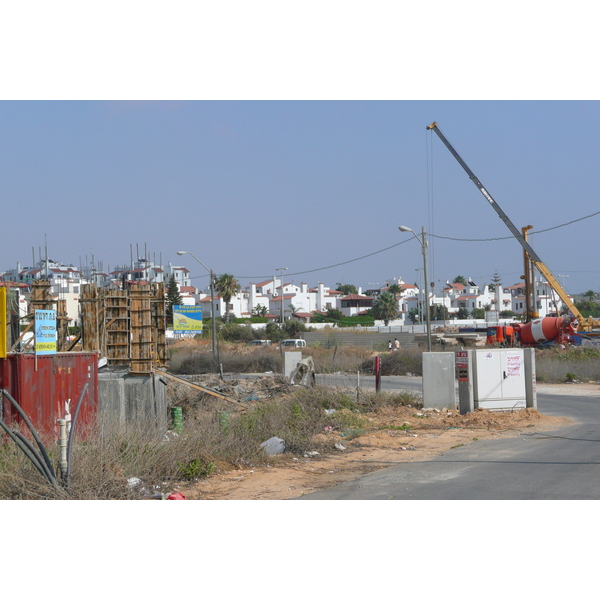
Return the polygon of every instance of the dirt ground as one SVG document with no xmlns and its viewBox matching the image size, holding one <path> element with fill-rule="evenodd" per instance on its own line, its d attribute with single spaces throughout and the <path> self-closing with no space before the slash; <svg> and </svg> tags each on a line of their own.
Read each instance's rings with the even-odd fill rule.
<svg viewBox="0 0 600 600">
<path fill-rule="evenodd" d="M 349 441 L 335 432 L 323 432 L 314 439 L 321 446 L 324 441 L 329 451 L 308 452 L 301 457 L 284 454 L 272 457 L 268 465 L 250 469 L 228 470 L 217 468 L 210 478 L 178 487 L 187 499 L 222 500 L 251 500 L 258 499 L 281 500 L 294 498 L 358 478 L 366 474 L 404 462 L 427 461 L 438 455 L 483 439 L 496 439 L 517 436 L 524 432 L 552 430 L 569 423 L 569 419 L 546 416 L 533 409 L 525 409 L 509 412 L 494 412 L 479 410 L 462 416 L 456 411 L 402 407 L 388 407 L 368 415 L 371 425 L 363 435 Z M 538 385 L 538 392 L 561 394 L 600 396 L 600 385 L 596 383 L 579 383 L 575 384 Z"/>
</svg>

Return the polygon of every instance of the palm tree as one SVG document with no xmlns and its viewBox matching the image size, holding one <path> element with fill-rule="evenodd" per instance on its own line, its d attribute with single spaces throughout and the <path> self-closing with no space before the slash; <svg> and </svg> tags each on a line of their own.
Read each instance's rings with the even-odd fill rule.
<svg viewBox="0 0 600 600">
<path fill-rule="evenodd" d="M 265 317 L 266 314 L 268 314 L 268 309 L 267 307 L 260 304 L 259 304 L 254 308 L 252 310 L 252 315 L 255 316 L 261 317 Z"/>
<path fill-rule="evenodd" d="M 387 326 L 390 320 L 396 318 L 398 314 L 398 303 L 393 294 L 386 292 L 379 295 L 374 301 L 372 310 L 373 312 L 373 317 L 378 320 L 383 320 L 386 326 Z"/>
<path fill-rule="evenodd" d="M 231 297 L 241 290 L 241 286 L 237 280 L 232 274 L 224 273 L 215 279 L 215 288 L 218 293 L 223 299 L 225 303 L 225 314 L 227 315 L 229 311 L 229 304 Z"/>
</svg>

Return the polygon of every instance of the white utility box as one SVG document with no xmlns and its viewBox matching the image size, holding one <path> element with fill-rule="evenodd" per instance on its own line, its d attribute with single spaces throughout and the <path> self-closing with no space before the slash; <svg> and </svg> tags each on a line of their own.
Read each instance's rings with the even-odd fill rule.
<svg viewBox="0 0 600 600">
<path fill-rule="evenodd" d="M 535 357 L 533 348 L 493 348 L 489 349 L 463 350 L 455 353 L 455 361 L 459 382 L 459 402 L 461 414 L 479 408 L 490 410 L 510 410 L 530 407 L 537 408 L 535 369 Z"/>
<path fill-rule="evenodd" d="M 475 360 L 473 366 L 475 407 L 492 410 L 506 410 L 526 407 L 526 393 L 524 360 L 523 349 L 514 349 L 499 349 L 477 350 L 474 355 Z"/>
</svg>

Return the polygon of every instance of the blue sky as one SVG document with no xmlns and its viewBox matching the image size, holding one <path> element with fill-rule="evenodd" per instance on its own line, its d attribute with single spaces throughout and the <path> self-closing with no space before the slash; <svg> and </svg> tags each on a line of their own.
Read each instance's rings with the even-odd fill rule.
<svg viewBox="0 0 600 600">
<path fill-rule="evenodd" d="M 425 127 L 434 120 L 518 229 L 533 224 L 532 233 L 593 214 L 598 210 L 596 175 L 600 135 L 600 103 L 592 101 L 341 101 L 5 101 L 0 104 L 0 195 L 6 200 L 1 269 L 30 263 L 47 240 L 49 257 L 67 263 L 102 261 L 105 269 L 130 262 L 130 250 L 189 267 L 198 286 L 204 286 L 203 269 L 189 257 L 177 257 L 177 249 L 189 250 L 217 272 L 232 272 L 245 285 L 272 275 L 277 267 L 288 267 L 287 281 L 330 284 L 351 283 L 366 288 L 398 276 L 411 283 L 420 281 L 422 262 L 419 243 L 409 234 L 400 234 L 398 225 L 407 225 L 419 233 L 424 225 L 430 237 L 430 280 L 444 281 L 462 273 L 483 285 L 498 271 L 505 285 L 516 283 L 522 270 L 522 250 L 515 239 L 481 242 L 448 240 L 508 238 L 510 232 L 438 138 Z M 596 266 L 599 215 L 531 238 L 531 245 L 570 293 L 600 289 L 600 267 Z"/>
</svg>

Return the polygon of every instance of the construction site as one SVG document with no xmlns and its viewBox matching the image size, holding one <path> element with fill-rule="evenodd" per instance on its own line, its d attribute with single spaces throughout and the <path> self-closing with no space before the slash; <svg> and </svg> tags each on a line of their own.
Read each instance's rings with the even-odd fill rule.
<svg viewBox="0 0 600 600">
<path fill-rule="evenodd" d="M 13 289 L 0 286 L 0 424 L 5 439 L 15 445 L 44 479 L 57 490 L 67 489 L 72 477 L 74 438 L 99 435 L 121 428 L 141 427 L 163 443 L 183 432 L 183 421 L 218 421 L 215 445 L 251 412 L 268 402 L 291 409 L 299 403 L 293 389 L 314 389 L 320 365 L 309 355 L 277 348 L 283 365 L 282 372 L 251 380 L 224 382 L 222 364 L 214 365 L 212 377 L 181 377 L 168 372 L 171 348 L 167 345 L 166 295 L 164 284 L 132 285 L 120 291 L 91 284 L 82 285 L 79 301 L 81 324 L 79 334 L 70 336 L 65 301 L 52 297 L 49 281 L 34 281 L 28 315 L 20 316 Z M 489 311 L 484 332 L 454 331 L 450 328 L 432 330 L 427 309 L 427 335 L 401 336 L 404 351 L 422 353 L 422 394 L 405 396 L 386 419 L 370 410 L 375 401 L 364 397 L 357 382 L 355 412 L 364 412 L 370 421 L 382 427 L 404 427 L 416 407 L 445 412 L 439 426 L 454 427 L 453 423 L 484 423 L 488 428 L 512 423 L 517 428 L 533 418 L 540 427 L 555 425 L 554 420 L 545 421 L 536 411 L 536 377 L 534 348 L 553 346 L 560 348 L 600 338 L 600 321 L 584 317 L 527 240 L 531 225 L 518 230 L 434 124 L 427 127 L 438 135 L 523 248 L 523 267 L 527 310 L 523 321 L 500 324 L 497 311 Z M 337 421 L 315 421 L 331 435 L 287 446 L 306 453 L 310 447 L 347 450 L 343 437 L 349 429 L 370 431 L 363 420 L 351 427 L 352 415 L 341 418 L 344 401 L 337 399 L 329 410 L 338 412 Z M 538 318 L 535 294 L 535 273 L 539 271 L 564 303 L 560 316 Z M 326 333 L 335 360 L 338 345 L 352 344 L 352 333 Z M 372 361 L 376 393 L 380 392 L 381 353 L 371 352 L 366 362 Z M 210 457 L 194 458 L 185 469 L 179 464 L 175 473 L 196 472 L 199 463 L 211 465 Z M 484 388 L 498 376 L 506 390 L 486 397 Z M 359 334 L 366 345 L 384 342 L 388 334 Z M 324 334 L 307 333 L 301 345 L 320 344 Z M 47 446 L 59 444 L 59 456 L 51 459 Z M 479 345 L 485 348 L 486 367 L 477 354 Z M 500 362 L 494 372 L 487 370 L 496 354 Z M 492 420 L 477 413 L 482 410 L 497 413 Z M 189 351 L 203 353 L 208 349 L 199 345 Z M 509 387 L 519 380 L 520 387 L 516 392 Z M 517 416 L 513 411 L 517 408 L 525 410 Z M 458 403 L 454 392 L 458 381 Z M 219 346 L 213 332 L 213 345 Z M 124 472 L 116 478 L 126 480 Z M 425 230 L 422 239 L 425 251 Z"/>
</svg>

